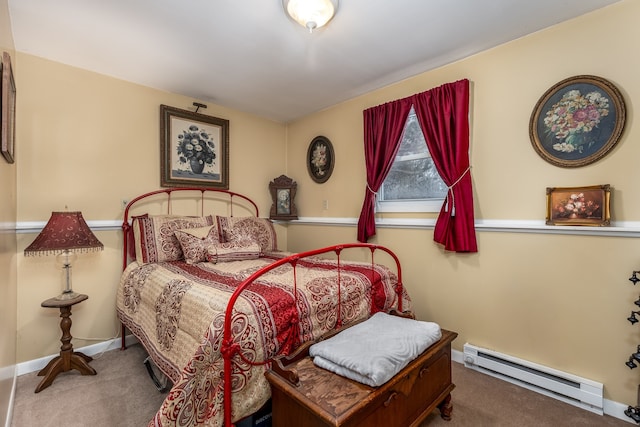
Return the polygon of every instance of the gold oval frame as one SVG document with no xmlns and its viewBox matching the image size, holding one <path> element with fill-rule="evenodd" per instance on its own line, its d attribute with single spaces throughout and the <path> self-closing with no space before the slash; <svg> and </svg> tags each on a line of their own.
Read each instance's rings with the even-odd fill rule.
<svg viewBox="0 0 640 427">
<path fill-rule="evenodd" d="M 556 84 L 544 93 L 537 103 L 530 118 L 529 129 L 530 140 L 535 151 L 546 161 L 557 166 L 567 168 L 582 167 L 593 163 L 603 158 L 613 149 L 620 139 L 625 125 L 626 117 L 626 110 L 624 100 L 620 92 L 615 85 L 603 78 L 591 75 L 580 75 L 565 79 Z M 559 102 L 567 97 L 579 96 L 581 102 L 587 102 L 589 97 L 583 97 L 581 91 L 589 90 L 589 94 L 596 93 L 607 98 L 609 102 L 608 115 L 604 116 L 599 114 L 599 118 L 605 117 L 588 131 L 577 131 L 564 138 L 559 138 L 545 123 L 545 117 L 554 118 L 565 124 L 572 119 L 573 115 L 562 117 L 549 113 L 553 111 L 560 111 L 560 107 L 556 108 Z M 588 135 L 592 137 L 586 142 L 574 148 L 573 141 L 579 139 L 586 139 Z"/>
</svg>

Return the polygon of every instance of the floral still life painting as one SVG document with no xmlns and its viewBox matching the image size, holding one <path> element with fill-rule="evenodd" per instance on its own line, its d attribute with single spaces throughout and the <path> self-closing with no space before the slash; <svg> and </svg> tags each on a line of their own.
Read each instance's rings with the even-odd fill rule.
<svg viewBox="0 0 640 427">
<path fill-rule="evenodd" d="M 310 176 L 316 183 L 323 183 L 327 181 L 332 174 L 334 163 L 334 153 L 332 145 L 328 138 L 322 136 L 318 136 L 314 138 L 309 146 L 307 154 L 307 165 Z"/>
<path fill-rule="evenodd" d="M 546 225 L 581 225 L 604 226 L 610 225 L 610 184 L 605 185 L 582 187 L 552 188 L 547 188 L 547 212 Z"/>
<path fill-rule="evenodd" d="M 193 124 L 189 125 L 185 123 L 188 128 L 187 130 L 183 129 L 181 134 L 177 135 L 177 164 L 173 165 L 173 173 L 179 173 L 183 171 L 191 172 L 197 175 L 203 174 L 205 166 L 209 166 L 211 177 L 214 180 L 219 174 L 219 169 L 215 163 L 216 155 L 216 145 L 215 140 L 219 140 L 219 131 L 215 135 L 211 134 L 205 129 Z"/>
<path fill-rule="evenodd" d="M 594 162 L 605 156 L 617 143 L 624 127 L 626 113 L 623 99 L 617 88 L 607 80 L 594 76 L 577 76 L 562 81 L 548 90 L 538 102 L 530 119 L 530 137 L 534 148 L 543 159 L 557 166 L 566 167 L 580 167 Z"/>
<path fill-rule="evenodd" d="M 161 186 L 196 186 L 215 187 L 228 189 L 228 121 L 213 117 L 165 106 L 161 106 L 162 169 L 161 174 Z"/>
</svg>

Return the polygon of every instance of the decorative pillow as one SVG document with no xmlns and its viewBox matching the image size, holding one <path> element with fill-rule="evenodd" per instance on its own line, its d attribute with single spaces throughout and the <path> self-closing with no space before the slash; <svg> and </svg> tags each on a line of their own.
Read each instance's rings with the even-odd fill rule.
<svg viewBox="0 0 640 427">
<path fill-rule="evenodd" d="M 249 217 L 227 217 L 217 216 L 217 221 L 220 232 L 224 242 L 235 242 L 249 240 L 256 242 L 260 245 L 261 253 L 271 252 L 277 250 L 277 240 L 275 230 L 271 221 L 265 218 Z"/>
<path fill-rule="evenodd" d="M 212 245 L 219 243 L 219 235 L 216 225 L 210 225 L 212 226 L 176 230 L 175 233 L 187 263 L 192 264 L 205 261 L 207 260 L 207 248 Z"/>
<path fill-rule="evenodd" d="M 182 229 L 203 227 L 214 224 L 213 216 L 199 217 L 171 216 L 150 216 L 144 215 L 139 217 L 134 217 L 133 223 L 136 257 L 137 262 L 141 264 L 158 262 L 175 261 L 183 259 L 183 253 L 178 240 L 175 234 L 175 230 Z"/>
<path fill-rule="evenodd" d="M 207 249 L 207 261 L 213 263 L 230 261 L 247 260 L 260 258 L 261 248 L 259 244 L 250 240 L 241 240 L 236 242 L 229 242 L 214 244 L 210 245 Z"/>
</svg>

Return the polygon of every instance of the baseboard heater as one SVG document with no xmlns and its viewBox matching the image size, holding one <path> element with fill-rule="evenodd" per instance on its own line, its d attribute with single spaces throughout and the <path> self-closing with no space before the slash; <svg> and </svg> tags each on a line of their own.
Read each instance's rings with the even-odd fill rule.
<svg viewBox="0 0 640 427">
<path fill-rule="evenodd" d="M 464 347 L 463 360 L 466 367 L 476 370 L 537 392 L 598 414 L 603 415 L 603 384 L 510 356 L 479 347 L 466 343 Z"/>
</svg>

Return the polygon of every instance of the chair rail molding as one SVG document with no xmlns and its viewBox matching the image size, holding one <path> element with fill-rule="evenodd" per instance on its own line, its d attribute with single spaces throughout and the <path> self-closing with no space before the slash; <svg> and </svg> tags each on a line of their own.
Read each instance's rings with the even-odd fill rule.
<svg viewBox="0 0 640 427">
<path fill-rule="evenodd" d="M 520 233 L 550 234 L 622 237 L 640 238 L 640 221 L 623 221 L 611 222 L 610 226 L 599 227 L 581 226 L 550 226 L 545 224 L 544 220 L 516 220 L 494 219 L 476 219 L 475 224 L 477 232 L 497 232 Z M 436 218 L 377 218 L 375 227 L 386 228 L 413 229 L 434 229 Z M 283 225 L 342 226 L 349 227 L 356 227 L 358 219 L 350 217 L 300 217 L 296 220 L 280 221 L 276 220 L 273 222 Z M 121 230 L 122 223 L 118 220 L 96 220 L 87 222 L 90 228 L 95 231 Z M 30 222 L 16 222 L 15 233 L 39 233 L 45 225 L 47 221 L 32 221 Z"/>
<path fill-rule="evenodd" d="M 548 234 L 579 235 L 623 237 L 640 237 L 640 221 L 626 221 L 612 222 L 610 226 L 601 227 L 579 226 L 552 226 L 546 225 L 544 220 L 520 220 L 490 219 L 476 219 L 475 224 L 476 230 L 480 232 L 498 232 L 521 233 Z M 377 218 L 375 227 L 386 228 L 423 229 L 434 229 L 436 218 Z M 357 226 L 358 218 L 338 217 L 301 217 L 297 220 L 288 222 L 292 224 L 330 226 Z"/>
</svg>

